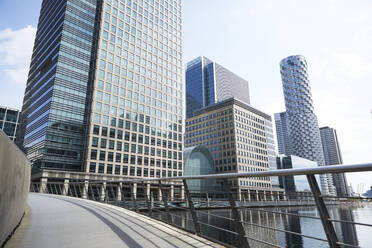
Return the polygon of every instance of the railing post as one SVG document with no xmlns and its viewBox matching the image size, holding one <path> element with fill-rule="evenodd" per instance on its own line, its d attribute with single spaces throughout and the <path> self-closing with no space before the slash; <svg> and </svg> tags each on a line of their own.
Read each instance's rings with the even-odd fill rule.
<svg viewBox="0 0 372 248">
<path fill-rule="evenodd" d="M 314 197 L 315 202 L 322 222 L 323 227 L 327 237 L 328 242 L 331 248 L 339 248 L 340 246 L 338 243 L 337 235 L 336 235 L 333 224 L 330 220 L 330 217 L 319 188 L 314 175 L 311 174 L 307 175 L 307 179 Z"/>
<path fill-rule="evenodd" d="M 164 190 L 162 186 L 161 180 L 159 180 L 159 188 L 162 195 L 162 198 L 164 206 L 166 211 L 168 222 L 168 223 L 172 223 L 172 219 L 169 211 L 168 200 L 168 194 L 165 194 Z"/>
<path fill-rule="evenodd" d="M 122 199 L 122 190 L 121 192 L 122 187 L 122 183 L 120 182 L 119 182 L 117 187 L 116 190 L 116 202 L 120 202 Z"/>
<path fill-rule="evenodd" d="M 98 199 L 102 202 L 106 200 L 105 199 L 106 194 L 105 196 L 106 190 L 106 182 L 103 182 L 100 189 L 100 193 L 99 195 L 100 199 Z"/>
<path fill-rule="evenodd" d="M 189 191 L 187 183 L 185 179 L 183 179 L 183 184 L 184 192 L 186 195 L 187 201 L 191 212 L 192 218 L 194 224 L 195 232 L 197 235 L 200 234 L 200 224 L 198 221 L 197 215 L 195 210 L 193 202 Z"/>
<path fill-rule="evenodd" d="M 145 194 L 147 207 L 148 207 L 149 216 L 152 217 L 152 209 L 151 205 L 149 191 L 151 190 L 148 190 L 150 185 L 149 183 L 145 184 L 144 180 L 142 183 Z"/>
<path fill-rule="evenodd" d="M 82 198 L 84 199 L 88 199 L 88 182 L 86 179 L 83 184 Z"/>
<path fill-rule="evenodd" d="M 250 247 L 247 239 L 245 229 L 237 208 L 235 200 L 234 200 L 230 190 L 230 185 L 228 184 L 228 180 L 229 179 L 225 178 L 223 180 L 224 184 L 228 197 L 234 221 L 235 230 L 238 234 L 238 238 L 236 244 L 237 247 L 245 248 Z"/>
<path fill-rule="evenodd" d="M 130 183 L 131 192 L 131 196 L 134 208 L 135 208 L 135 212 L 136 212 L 140 211 L 138 210 L 138 206 L 136 201 L 136 197 L 137 185 L 136 183 Z"/>
<path fill-rule="evenodd" d="M 46 192 L 47 190 L 47 183 L 48 179 L 46 178 L 41 178 L 40 183 L 39 193 L 48 193 Z"/>
<path fill-rule="evenodd" d="M 174 201 L 174 182 L 171 182 L 170 189 L 170 201 Z"/>
<path fill-rule="evenodd" d="M 63 186 L 63 190 L 62 195 L 68 195 L 69 183 L 69 179 L 65 179 L 64 182 Z"/>
</svg>

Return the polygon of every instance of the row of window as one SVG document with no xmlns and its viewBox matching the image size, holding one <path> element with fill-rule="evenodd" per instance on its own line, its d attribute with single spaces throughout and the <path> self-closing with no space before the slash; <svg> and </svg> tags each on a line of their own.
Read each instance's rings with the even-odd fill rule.
<svg viewBox="0 0 372 248">
<path fill-rule="evenodd" d="M 224 110 L 219 112 L 207 115 L 197 118 L 194 119 L 189 121 L 186 121 L 186 126 L 188 126 L 199 123 L 209 120 L 232 113 L 232 109 L 227 109 L 229 110 Z M 224 120 L 227 120 L 225 117 Z"/>
<path fill-rule="evenodd" d="M 163 149 L 145 146 L 139 145 L 134 144 L 124 143 L 123 151 L 126 152 L 148 155 L 171 159 L 175 159 L 182 160 L 182 152 L 178 152 L 170 150 Z M 99 158 L 98 156 L 98 152 L 96 149 L 92 149 L 89 157 L 93 160 L 109 161 L 113 161 L 114 157 L 114 152 L 108 152 L 106 157 L 106 151 L 101 149 L 99 152 Z M 117 162 L 121 162 L 121 153 L 116 152 L 116 156 L 115 159 Z M 110 141 L 108 145 L 108 149 L 114 150 L 114 144 L 116 143 Z M 122 151 L 121 147 L 121 142 L 117 142 L 116 151 Z M 123 163 L 127 163 L 129 156 L 124 154 L 123 157 Z M 106 144 L 101 139 L 101 148 L 106 148 Z M 139 157 L 142 162 L 142 158 L 140 155 Z M 135 160 L 135 156 L 133 155 L 133 156 Z"/>
<path fill-rule="evenodd" d="M 147 177 L 171 177 L 182 176 L 182 172 L 180 171 L 167 170 L 155 169 L 144 168 L 132 166 L 122 166 L 118 165 L 108 164 L 91 162 L 89 166 L 89 172 L 92 173 L 113 174 L 118 175 L 128 176 Z"/>
</svg>

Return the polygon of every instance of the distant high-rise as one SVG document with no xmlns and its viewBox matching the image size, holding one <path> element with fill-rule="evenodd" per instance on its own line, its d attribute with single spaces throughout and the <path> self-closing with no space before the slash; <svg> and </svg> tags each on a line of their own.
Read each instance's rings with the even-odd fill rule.
<svg viewBox="0 0 372 248">
<path fill-rule="evenodd" d="M 182 140 L 182 62 L 181 37 L 181 1 L 134 1 L 114 0 L 110 1 L 92 0 L 43 0 L 23 104 L 22 123 L 22 140 L 29 158 L 33 164 L 33 169 L 48 170 L 49 176 L 58 171 L 79 171 L 80 179 L 93 174 L 95 179 L 107 179 L 121 176 L 128 177 L 152 177 L 181 176 L 183 171 Z M 55 175 L 61 177 L 69 175 L 61 173 Z M 39 174 L 42 179 L 48 174 Z"/>
<path fill-rule="evenodd" d="M 19 110 L 7 107 L 0 106 L 0 130 L 3 130 L 13 142 L 16 142 L 16 136 L 19 123 L 19 116 L 20 112 Z"/>
<path fill-rule="evenodd" d="M 209 106 L 221 101 L 234 97 L 248 104 L 250 103 L 249 88 L 248 82 L 220 65 L 212 61 L 205 57 L 201 56 L 191 61 L 187 64 L 186 75 L 186 118 L 189 118 L 193 116 L 194 111 L 204 107 Z"/>
<path fill-rule="evenodd" d="M 287 119 L 288 135 L 290 142 L 290 154 L 286 155 L 294 155 L 317 162 L 320 167 L 325 165 L 317 117 L 314 112 L 309 80 L 307 70 L 307 63 L 304 57 L 299 55 L 287 57 L 280 62 L 280 70 L 282 79 L 285 102 Z M 336 194 L 331 175 L 326 174 L 321 176 L 321 185 L 322 191 L 326 194 Z"/>
<path fill-rule="evenodd" d="M 285 111 L 280 113 L 274 113 L 276 131 L 277 137 L 277 141 L 279 154 L 290 154 L 290 143 L 288 135 L 287 119 L 287 115 Z"/>
<path fill-rule="evenodd" d="M 336 130 L 332 128 L 328 127 L 320 127 L 320 133 L 322 142 L 323 150 L 325 161 L 325 165 L 338 165 L 343 163 L 339 144 Z M 343 172 L 339 174 L 332 174 L 333 182 L 337 192 L 337 196 L 349 196 L 346 178 Z"/>
</svg>

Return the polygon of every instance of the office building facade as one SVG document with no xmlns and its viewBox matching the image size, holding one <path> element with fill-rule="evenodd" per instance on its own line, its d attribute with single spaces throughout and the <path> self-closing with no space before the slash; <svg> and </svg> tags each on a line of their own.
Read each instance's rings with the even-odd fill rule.
<svg viewBox="0 0 372 248">
<path fill-rule="evenodd" d="M 287 116 L 286 112 L 282 112 L 280 113 L 275 113 L 274 115 L 277 138 L 277 140 L 278 150 L 279 154 L 290 154 L 290 143 L 288 135 L 289 135 L 288 130 Z"/>
<path fill-rule="evenodd" d="M 194 111 L 204 107 L 212 105 L 216 103 L 230 98 L 235 97 L 248 104 L 250 103 L 249 88 L 248 82 L 230 71 L 217 63 L 214 62 L 203 56 L 201 56 L 189 62 L 186 69 L 186 118 L 189 118 L 193 116 Z"/>
<path fill-rule="evenodd" d="M 34 166 L 40 170 L 47 169 L 82 172 L 86 174 L 125 177 L 158 177 L 182 175 L 183 170 L 182 139 L 182 90 L 181 9 L 181 1 L 151 0 L 127 1 L 121 0 L 63 0 L 50 1 L 44 0 L 42 6 L 26 90 L 24 99 L 22 123 L 25 149 Z"/>
<path fill-rule="evenodd" d="M 343 164 L 343 162 L 340 148 L 337 133 L 335 129 L 328 127 L 321 127 L 320 132 L 322 143 L 323 150 L 325 161 L 325 165 L 338 165 Z M 336 188 L 337 196 L 350 196 L 349 192 L 346 178 L 344 172 L 339 174 L 333 174 L 332 176 L 334 185 Z"/>
<path fill-rule="evenodd" d="M 185 147 L 192 147 L 198 145 L 202 145 L 206 146 L 212 155 L 214 162 L 214 166 L 217 173 L 224 173 L 266 171 L 270 170 L 270 146 L 272 145 L 268 139 L 273 136 L 272 131 L 271 116 L 270 116 L 235 98 L 231 98 L 209 106 L 195 112 L 193 117 L 186 119 L 185 134 Z M 272 183 L 270 177 L 262 177 L 258 178 L 242 178 L 230 181 L 232 188 L 237 192 L 240 199 L 244 198 L 249 200 L 270 199 L 274 197 L 283 196 L 283 192 L 278 189 L 272 187 Z"/>
<path fill-rule="evenodd" d="M 317 118 L 314 112 L 312 97 L 307 69 L 307 63 L 304 57 L 300 55 L 286 57 L 280 63 L 280 70 L 282 79 L 286 110 L 288 133 L 288 135 L 290 142 L 289 148 L 290 152 L 288 155 L 294 155 L 317 162 L 319 166 L 324 166 L 325 164 L 322 146 Z M 336 194 L 331 175 L 326 174 L 321 176 L 321 187 L 323 193 L 332 195 Z"/>
<path fill-rule="evenodd" d="M 3 130 L 8 137 L 14 142 L 18 142 L 16 140 L 17 131 L 19 124 L 19 118 L 20 112 L 19 110 L 3 106 L 0 106 L 0 130 Z"/>
</svg>

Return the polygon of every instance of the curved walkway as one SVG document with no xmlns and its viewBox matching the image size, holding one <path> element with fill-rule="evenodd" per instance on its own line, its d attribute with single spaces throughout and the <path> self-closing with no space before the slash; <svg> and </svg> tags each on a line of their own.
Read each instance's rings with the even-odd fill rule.
<svg viewBox="0 0 372 248">
<path fill-rule="evenodd" d="M 224 247 L 210 241 L 161 222 L 125 209 L 110 205 L 82 199 L 63 196 L 30 193 L 28 199 L 29 210 L 26 214 L 21 224 L 14 235 L 5 246 L 5 248 L 54 247 L 62 248 L 73 247 L 105 247 L 109 248 L 113 247 L 156 247 L 160 248 L 167 247 Z"/>
</svg>

